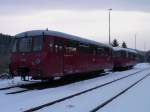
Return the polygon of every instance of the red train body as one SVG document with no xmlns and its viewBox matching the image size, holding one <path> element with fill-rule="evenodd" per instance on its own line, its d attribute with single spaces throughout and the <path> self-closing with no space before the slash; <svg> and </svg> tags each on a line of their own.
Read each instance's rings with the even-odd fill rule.
<svg viewBox="0 0 150 112">
<path fill-rule="evenodd" d="M 16 40 L 13 49 L 11 57 L 10 69 L 10 73 L 14 76 L 23 75 L 28 75 L 33 77 L 34 78 L 43 78 L 50 79 L 56 77 L 60 77 L 68 75 L 75 75 L 81 73 L 85 73 L 104 70 L 105 69 L 112 69 L 113 67 L 113 60 L 112 51 L 113 53 L 112 47 L 104 44 L 93 41 L 92 41 L 75 36 L 59 32 L 53 31 L 36 30 L 34 31 L 30 31 L 22 33 L 16 35 Z"/>
</svg>

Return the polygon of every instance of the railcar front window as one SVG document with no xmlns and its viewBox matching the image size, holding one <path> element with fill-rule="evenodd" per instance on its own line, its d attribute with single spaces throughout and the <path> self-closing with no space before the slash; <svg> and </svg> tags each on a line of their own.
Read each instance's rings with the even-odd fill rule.
<svg viewBox="0 0 150 112">
<path fill-rule="evenodd" d="M 33 45 L 33 51 L 41 51 L 42 49 L 43 42 L 43 38 L 41 37 L 37 38 L 39 37 L 34 38 L 33 42 L 34 40 Z"/>
<path fill-rule="evenodd" d="M 19 40 L 19 51 L 22 52 L 30 52 L 32 48 L 32 38 L 23 38 Z"/>
</svg>

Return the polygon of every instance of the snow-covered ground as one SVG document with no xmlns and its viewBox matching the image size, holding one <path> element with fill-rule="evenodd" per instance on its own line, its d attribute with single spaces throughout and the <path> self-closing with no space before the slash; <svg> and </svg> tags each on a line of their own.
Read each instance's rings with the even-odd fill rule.
<svg viewBox="0 0 150 112">
<path fill-rule="evenodd" d="M 131 89 L 126 93 L 119 97 L 115 100 L 106 106 L 107 107 L 101 108 L 103 109 L 97 112 L 150 112 L 150 92 L 149 88 L 150 82 L 150 77 L 147 78 L 140 83 L 136 85 L 136 86 Z"/>
<path fill-rule="evenodd" d="M 22 88 L 14 88 L 6 90 L 0 90 L 0 111 L 3 112 L 21 112 L 28 109 L 45 104 L 70 95 L 80 92 L 85 90 L 105 83 L 136 72 L 142 70 L 142 69 L 150 67 L 150 65 L 142 63 L 134 67 L 135 68 L 130 70 L 119 72 L 109 73 L 108 75 L 91 79 L 78 82 L 58 87 L 54 88 L 49 88 L 41 90 L 37 90 L 29 91 L 22 93 L 15 94 L 9 95 L 5 93 L 7 93 L 19 90 L 22 90 Z M 145 71 L 127 78 L 116 82 L 98 89 L 92 91 L 73 98 L 71 99 L 66 100 L 63 102 L 38 110 L 40 112 L 88 112 L 111 97 L 115 95 L 135 82 L 145 75 L 147 75 L 150 71 L 149 69 Z M 135 112 L 133 111 L 140 112 L 149 112 L 150 110 L 149 106 L 150 104 L 149 95 L 150 97 L 150 91 L 148 90 L 150 83 L 150 77 L 149 77 L 144 80 L 116 99 L 110 103 L 100 110 L 98 111 L 103 112 Z M 13 80 L 0 80 L 0 88 L 7 87 L 13 85 L 25 83 L 28 83 L 26 82 L 20 81 L 20 79 L 16 78 Z"/>
</svg>

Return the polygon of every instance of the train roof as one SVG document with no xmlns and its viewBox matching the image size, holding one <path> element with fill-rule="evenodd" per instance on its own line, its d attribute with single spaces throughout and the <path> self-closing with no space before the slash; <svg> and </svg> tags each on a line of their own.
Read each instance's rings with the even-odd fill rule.
<svg viewBox="0 0 150 112">
<path fill-rule="evenodd" d="M 76 36 L 65 33 L 60 32 L 56 31 L 48 30 L 30 30 L 32 31 L 28 31 L 21 33 L 20 33 L 14 36 L 17 38 L 19 38 L 27 36 L 33 36 L 44 35 L 42 34 L 47 35 L 49 35 L 62 37 L 68 39 L 74 40 L 89 44 L 94 44 L 95 45 L 107 47 L 112 48 L 110 45 L 105 44 L 90 40 Z"/>
<path fill-rule="evenodd" d="M 129 48 L 125 48 L 117 47 L 113 47 L 113 50 L 116 51 L 125 51 L 135 53 L 137 54 L 137 51 L 134 50 Z"/>
</svg>

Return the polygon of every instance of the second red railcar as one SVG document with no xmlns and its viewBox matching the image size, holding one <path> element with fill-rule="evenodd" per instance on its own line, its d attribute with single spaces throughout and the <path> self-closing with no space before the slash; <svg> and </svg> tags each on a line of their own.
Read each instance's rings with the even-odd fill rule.
<svg viewBox="0 0 150 112">
<path fill-rule="evenodd" d="M 130 68 L 137 64 L 138 53 L 134 50 L 126 48 L 115 47 L 113 48 L 114 52 L 114 57 L 113 55 L 114 59 L 114 70 L 126 68 Z"/>
</svg>

